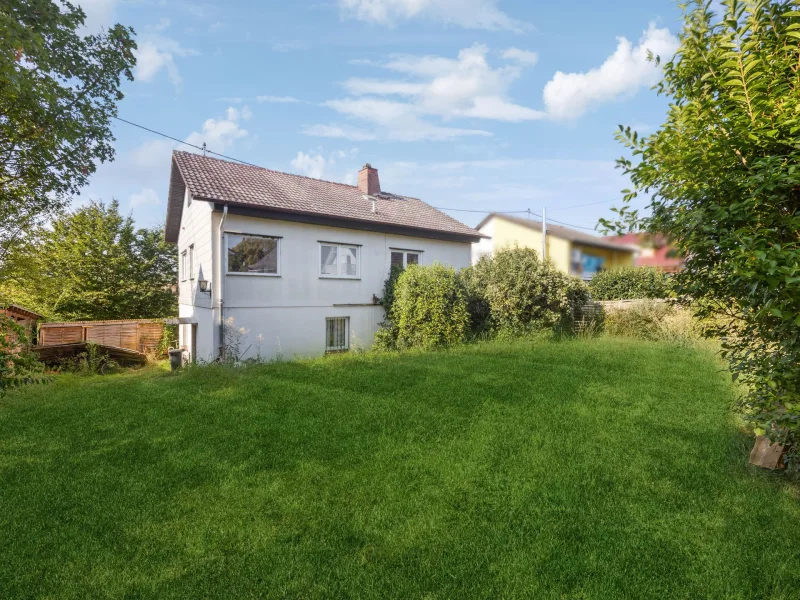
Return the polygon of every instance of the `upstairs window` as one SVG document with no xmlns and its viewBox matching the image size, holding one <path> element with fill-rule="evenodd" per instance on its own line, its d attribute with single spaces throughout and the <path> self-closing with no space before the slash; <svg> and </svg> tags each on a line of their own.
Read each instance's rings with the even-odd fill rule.
<svg viewBox="0 0 800 600">
<path fill-rule="evenodd" d="M 391 267 L 398 266 L 406 269 L 409 265 L 420 263 L 421 251 L 397 250 L 391 250 Z"/>
<path fill-rule="evenodd" d="M 349 317 L 336 317 L 334 318 L 326 318 L 326 352 L 332 352 L 345 351 L 349 349 Z"/>
<path fill-rule="evenodd" d="M 358 246 L 352 245 L 320 242 L 320 277 L 329 278 L 345 278 L 356 279 L 360 276 L 359 259 L 360 250 Z"/>
<path fill-rule="evenodd" d="M 268 275 L 279 276 L 279 254 L 280 238 L 264 236 L 237 234 L 227 234 L 227 273 L 232 274 Z"/>
</svg>

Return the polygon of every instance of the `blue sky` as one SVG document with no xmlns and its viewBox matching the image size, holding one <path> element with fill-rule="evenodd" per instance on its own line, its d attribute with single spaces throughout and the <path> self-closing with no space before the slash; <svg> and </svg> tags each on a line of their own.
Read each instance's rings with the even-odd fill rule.
<svg viewBox="0 0 800 600">
<path fill-rule="evenodd" d="M 120 117 L 175 137 L 268 168 L 354 184 L 358 168 L 368 161 L 379 170 L 383 190 L 419 197 L 434 206 L 474 210 L 547 210 L 551 218 L 589 228 L 617 202 L 626 182 L 613 163 L 624 151 L 613 138 L 618 122 L 647 133 L 663 122 L 667 102 L 649 89 L 659 76 L 654 66 L 645 60 L 647 48 L 665 57 L 675 51 L 680 12 L 673 0 L 615 0 L 612 4 L 581 0 L 568 3 L 500 0 L 345 0 L 281 2 L 234 1 L 215 3 L 132 0 L 84 0 L 90 31 L 117 22 L 135 27 L 139 48 L 135 82 L 124 84 L 125 98 L 118 107 Z M 115 123 L 117 161 L 100 166 L 81 198 L 117 199 L 141 226 L 155 226 L 164 220 L 171 150 L 183 146 L 123 123 Z M 483 216 L 479 213 L 449 213 L 472 226 Z"/>
</svg>

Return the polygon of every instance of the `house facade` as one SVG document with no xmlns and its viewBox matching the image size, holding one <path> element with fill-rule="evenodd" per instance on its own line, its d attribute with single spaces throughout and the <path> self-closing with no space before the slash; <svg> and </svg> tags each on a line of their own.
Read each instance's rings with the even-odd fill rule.
<svg viewBox="0 0 800 600">
<path fill-rule="evenodd" d="M 546 232 L 547 256 L 561 272 L 588 279 L 602 269 L 634 265 L 635 247 L 611 242 L 605 239 L 562 226 L 548 224 Z M 475 228 L 485 236 L 473 245 L 472 259 L 476 263 L 484 255 L 491 256 L 496 251 L 517 245 L 534 249 L 541 254 L 542 248 L 542 222 L 501 214 L 491 213 Z"/>
<path fill-rule="evenodd" d="M 671 274 L 683 269 L 685 260 L 669 242 L 665 236 L 640 233 L 629 233 L 621 236 L 606 236 L 606 240 L 613 243 L 628 246 L 632 246 L 636 248 L 635 266 L 655 268 Z"/>
<path fill-rule="evenodd" d="M 429 264 L 439 262 L 463 269 L 471 263 L 471 243 L 481 238 L 479 233 L 417 199 L 381 192 L 377 170 L 366 164 L 359 174 L 358 186 L 328 182 L 177 151 L 173 155 L 165 239 L 179 246 L 179 342 L 191 360 L 214 360 L 226 351 L 242 358 L 310 356 L 370 346 L 384 316 L 383 307 L 378 303 L 391 265 Z"/>
</svg>

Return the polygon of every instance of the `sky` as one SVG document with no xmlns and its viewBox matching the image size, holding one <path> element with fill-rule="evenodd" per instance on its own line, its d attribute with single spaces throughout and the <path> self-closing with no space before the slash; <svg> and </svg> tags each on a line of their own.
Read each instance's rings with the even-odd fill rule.
<svg viewBox="0 0 800 600">
<path fill-rule="evenodd" d="M 659 69 L 646 59 L 649 50 L 665 59 L 675 52 L 681 13 L 673 0 L 616 0 L 612 3 L 578 0 L 569 3 L 513 0 L 359 0 L 261 1 L 230 0 L 224 4 L 166 0 L 83 0 L 89 33 L 118 22 L 135 28 L 138 47 L 134 82 L 124 82 L 119 117 L 181 140 L 267 168 L 351 184 L 366 161 L 379 170 L 382 190 L 419 198 L 457 218 L 473 226 L 489 211 L 547 210 L 549 219 L 589 229 L 619 201 L 627 182 L 614 163 L 626 150 L 613 138 L 618 124 L 630 125 L 642 135 L 654 131 L 664 120 L 668 101 L 650 88 L 659 80 Z M 121 122 L 114 122 L 116 161 L 100 165 L 76 203 L 116 199 L 141 227 L 157 226 L 165 220 L 171 150 L 191 148 Z"/>
</svg>

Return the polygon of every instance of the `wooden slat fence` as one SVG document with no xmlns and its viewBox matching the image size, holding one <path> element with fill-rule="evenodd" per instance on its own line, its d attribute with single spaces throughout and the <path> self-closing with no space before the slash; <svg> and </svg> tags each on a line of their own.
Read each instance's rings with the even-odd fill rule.
<svg viewBox="0 0 800 600">
<path fill-rule="evenodd" d="M 157 349 L 163 333 L 164 327 L 164 320 L 121 320 L 115 321 L 54 322 L 50 323 L 40 323 L 39 328 L 39 345 L 43 346 L 82 342 L 91 342 L 102 345 L 123 348 L 143 353 Z"/>
</svg>

